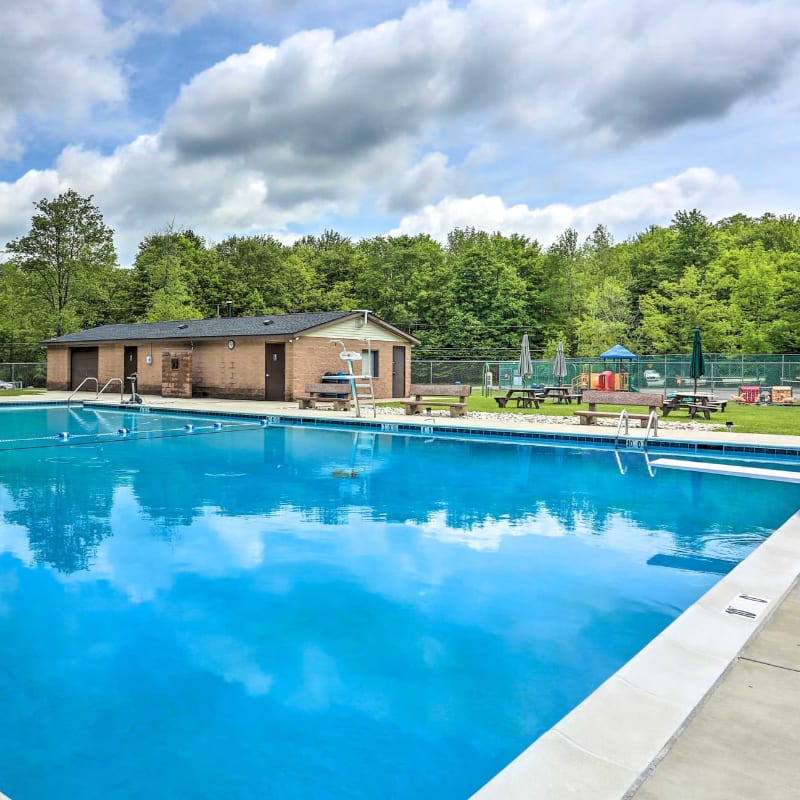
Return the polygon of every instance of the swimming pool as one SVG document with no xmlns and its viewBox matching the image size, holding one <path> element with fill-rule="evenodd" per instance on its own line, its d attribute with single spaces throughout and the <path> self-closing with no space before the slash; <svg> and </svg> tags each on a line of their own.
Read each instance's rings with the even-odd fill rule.
<svg viewBox="0 0 800 800">
<path fill-rule="evenodd" d="M 75 431 L 75 438 L 3 453 L 0 472 L 0 789 L 16 800 L 57 797 L 396 798 L 465 798 L 592 691 L 797 509 L 796 486 L 661 469 L 652 479 L 641 458 L 625 457 L 623 475 L 612 452 L 273 425 L 243 420 L 82 410 L 47 411 L 46 432 Z M 121 428 L 170 433 L 119 437 Z"/>
</svg>

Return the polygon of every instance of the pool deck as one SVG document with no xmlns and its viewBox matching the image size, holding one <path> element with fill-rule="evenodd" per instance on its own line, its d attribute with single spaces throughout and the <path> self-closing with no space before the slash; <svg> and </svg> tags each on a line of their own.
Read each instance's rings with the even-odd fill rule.
<svg viewBox="0 0 800 800">
<path fill-rule="evenodd" d="M 800 784 L 800 606 L 800 511 L 588 698 L 527 749 L 473 796 L 475 800 L 712 800 L 782 800 L 796 795 Z M 516 413 L 459 417 L 407 417 L 397 408 L 397 414 L 381 414 L 379 420 L 462 426 L 615 436 L 615 427 L 533 422 Z M 340 420 L 354 417 L 352 412 L 299 411 L 296 403 L 145 397 L 147 405 L 210 412 L 240 412 Z M 691 441 L 800 447 L 800 437 L 704 431 L 702 427 L 663 430 L 662 436 Z M 50 392 L 28 398 L 34 402 L 65 400 L 69 393 Z"/>
</svg>

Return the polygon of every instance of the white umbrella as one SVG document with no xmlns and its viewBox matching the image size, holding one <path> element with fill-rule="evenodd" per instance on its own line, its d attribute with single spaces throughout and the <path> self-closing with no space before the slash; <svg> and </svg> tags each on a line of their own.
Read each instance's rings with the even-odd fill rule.
<svg viewBox="0 0 800 800">
<path fill-rule="evenodd" d="M 567 366 L 564 351 L 564 346 L 563 341 L 559 341 L 553 367 L 553 374 L 556 379 L 558 385 L 561 386 L 563 381 L 567 374 Z"/>
<path fill-rule="evenodd" d="M 525 384 L 525 378 L 531 376 L 533 371 L 529 345 L 528 333 L 524 333 L 522 340 L 518 371 L 523 380 L 523 387 Z"/>
</svg>

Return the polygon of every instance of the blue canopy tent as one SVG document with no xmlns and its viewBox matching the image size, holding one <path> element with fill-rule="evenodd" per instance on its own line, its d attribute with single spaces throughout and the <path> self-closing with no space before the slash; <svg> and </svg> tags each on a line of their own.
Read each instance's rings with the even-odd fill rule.
<svg viewBox="0 0 800 800">
<path fill-rule="evenodd" d="M 614 361 L 617 375 L 625 375 L 624 381 L 618 377 L 617 381 L 619 384 L 618 388 L 628 390 L 630 386 L 628 373 L 622 365 L 624 361 L 634 361 L 638 360 L 638 356 L 621 345 L 617 344 L 612 347 L 599 356 L 599 359 L 603 361 Z"/>
</svg>

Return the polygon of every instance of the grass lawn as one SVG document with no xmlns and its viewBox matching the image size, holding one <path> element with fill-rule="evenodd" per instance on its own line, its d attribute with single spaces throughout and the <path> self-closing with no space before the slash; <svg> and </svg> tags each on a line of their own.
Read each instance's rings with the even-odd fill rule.
<svg viewBox="0 0 800 800">
<path fill-rule="evenodd" d="M 43 394 L 45 390 L 39 389 L 9 389 L 7 390 L 0 390 L 0 397 L 11 397 L 25 395 L 32 395 Z"/>
<path fill-rule="evenodd" d="M 733 431 L 741 433 L 759 433 L 781 435 L 800 435 L 800 402 L 793 406 L 777 406 L 743 405 L 728 403 L 726 411 L 711 414 L 711 423 L 721 425 L 728 421 L 733 422 Z M 588 408 L 586 404 L 557 404 L 549 400 L 541 404 L 539 409 L 499 408 L 493 397 L 484 397 L 478 392 L 474 392 L 468 399 L 468 411 L 480 412 L 533 414 L 570 417 L 575 410 Z M 672 412 L 666 420 L 680 422 L 689 421 L 687 412 Z M 604 406 L 603 410 L 621 410 L 622 406 Z"/>
</svg>

